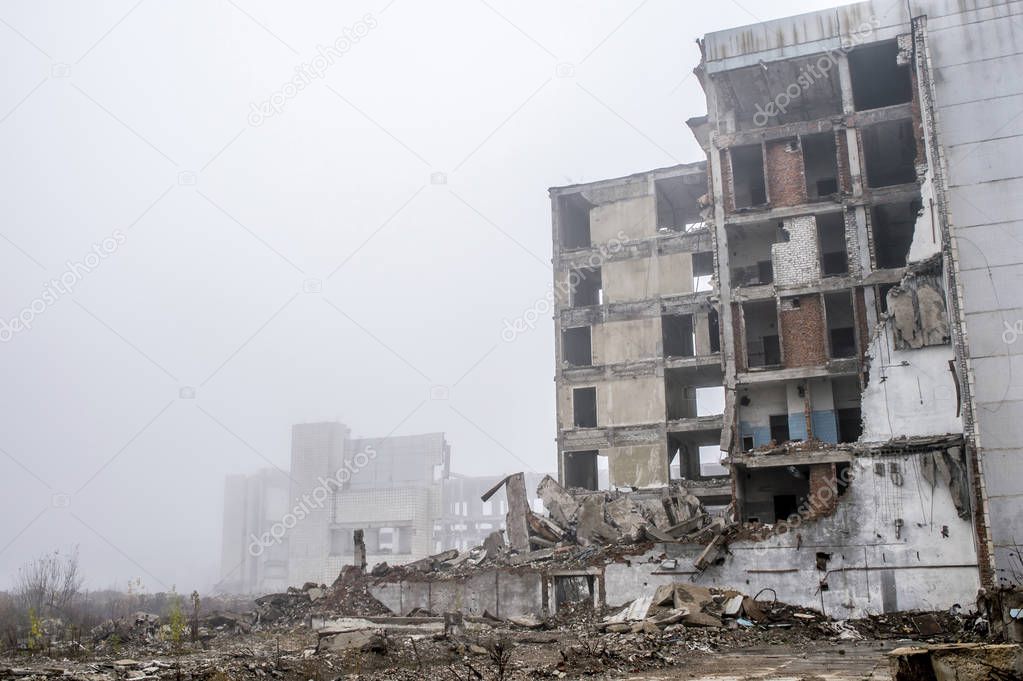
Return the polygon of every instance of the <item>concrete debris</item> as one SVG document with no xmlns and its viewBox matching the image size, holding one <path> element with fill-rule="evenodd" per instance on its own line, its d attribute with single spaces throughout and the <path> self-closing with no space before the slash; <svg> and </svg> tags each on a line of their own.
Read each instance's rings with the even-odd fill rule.
<svg viewBox="0 0 1023 681">
<path fill-rule="evenodd" d="M 906 647 L 898 648 L 889 653 L 890 671 L 894 681 L 959 681 L 989 679 L 1023 679 L 1023 648 L 1016 644 L 990 645 L 965 643 Z"/>
</svg>

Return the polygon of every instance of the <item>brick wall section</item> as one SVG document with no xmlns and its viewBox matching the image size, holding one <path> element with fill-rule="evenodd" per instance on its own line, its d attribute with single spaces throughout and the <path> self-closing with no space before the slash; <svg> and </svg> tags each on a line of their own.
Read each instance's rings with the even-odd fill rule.
<svg viewBox="0 0 1023 681">
<path fill-rule="evenodd" d="M 809 486 L 809 495 L 808 504 L 810 509 L 811 517 L 819 517 L 831 515 L 837 509 L 837 478 L 836 463 L 830 463 L 814 464 L 810 465 Z"/>
<path fill-rule="evenodd" d="M 745 350 L 742 341 L 742 314 L 741 305 L 737 303 L 732 303 L 732 319 L 733 333 L 735 348 L 735 363 L 737 372 L 744 372 L 747 370 Z"/>
<path fill-rule="evenodd" d="M 846 250 L 849 274 L 856 277 L 862 276 L 864 268 L 860 258 L 859 229 L 856 218 L 856 212 L 855 208 L 849 208 L 844 213 Z"/>
<path fill-rule="evenodd" d="M 865 207 L 864 215 L 865 225 L 865 230 L 867 237 L 869 261 L 869 267 L 871 271 L 876 270 L 876 259 L 874 253 L 875 250 L 873 232 L 871 205 Z"/>
<path fill-rule="evenodd" d="M 789 241 L 775 244 L 772 248 L 775 284 L 779 286 L 791 286 L 816 282 L 821 276 L 816 219 L 812 216 L 801 216 L 785 220 L 783 225 L 789 236 Z"/>
<path fill-rule="evenodd" d="M 836 141 L 838 168 L 839 187 L 842 194 L 848 195 L 852 195 L 852 183 L 850 171 L 849 152 L 847 137 L 845 129 L 839 129 L 834 132 Z"/>
<path fill-rule="evenodd" d="M 766 144 L 765 158 L 769 200 L 772 207 L 788 207 L 800 205 L 807 202 L 802 152 L 797 139 L 772 141 Z"/>
<path fill-rule="evenodd" d="M 827 361 L 826 350 L 825 325 L 821 299 L 817 294 L 793 298 L 782 299 L 780 318 L 782 351 L 785 367 L 789 368 L 825 365 Z M 799 308 L 793 308 L 793 300 L 799 301 Z"/>
<path fill-rule="evenodd" d="M 992 565 L 992 558 L 990 554 L 988 540 L 990 533 L 986 517 L 982 510 L 981 501 L 985 492 L 982 487 L 977 451 L 975 447 L 967 446 L 967 457 L 970 466 L 973 490 L 973 517 L 976 536 L 976 543 L 977 557 L 982 586 L 989 589 L 994 588 L 997 580 Z"/>
<path fill-rule="evenodd" d="M 912 90 L 913 96 L 911 102 L 911 110 L 914 134 L 916 141 L 916 157 L 915 161 L 917 165 L 927 164 L 924 132 L 922 122 L 921 105 L 919 97 L 919 82 L 917 73 L 915 68 L 910 68 Z"/>
<path fill-rule="evenodd" d="M 862 363 L 865 359 L 866 354 L 869 348 L 870 336 L 867 321 L 867 314 L 864 290 L 861 286 L 854 290 L 854 304 L 858 331 L 859 357 Z"/>
</svg>

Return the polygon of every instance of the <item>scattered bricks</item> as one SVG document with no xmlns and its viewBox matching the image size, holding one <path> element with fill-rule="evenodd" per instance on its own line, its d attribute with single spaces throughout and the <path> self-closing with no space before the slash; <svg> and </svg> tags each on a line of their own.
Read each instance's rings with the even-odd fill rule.
<svg viewBox="0 0 1023 681">
<path fill-rule="evenodd" d="M 806 187 L 803 165 L 803 155 L 798 139 L 775 140 L 766 144 L 766 162 L 769 199 L 772 207 L 787 207 L 800 205 L 807 202 Z"/>
<path fill-rule="evenodd" d="M 782 299 L 780 318 L 782 349 L 785 367 L 790 368 L 823 365 L 827 363 L 825 328 L 824 317 L 820 297 L 816 295 Z"/>
</svg>

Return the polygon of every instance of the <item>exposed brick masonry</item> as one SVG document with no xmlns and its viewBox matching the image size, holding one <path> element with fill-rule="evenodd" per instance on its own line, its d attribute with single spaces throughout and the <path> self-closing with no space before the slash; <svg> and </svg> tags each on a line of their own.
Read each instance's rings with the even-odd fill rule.
<svg viewBox="0 0 1023 681">
<path fill-rule="evenodd" d="M 827 362 L 824 318 L 820 297 L 816 295 L 808 295 L 795 298 L 783 299 L 781 313 L 781 341 L 785 367 L 821 366 Z M 800 307 L 794 308 L 793 301 L 798 301 Z"/>
<path fill-rule="evenodd" d="M 766 163 L 769 201 L 773 207 L 790 207 L 807 203 L 802 151 L 797 139 L 772 141 L 766 144 Z"/>
</svg>

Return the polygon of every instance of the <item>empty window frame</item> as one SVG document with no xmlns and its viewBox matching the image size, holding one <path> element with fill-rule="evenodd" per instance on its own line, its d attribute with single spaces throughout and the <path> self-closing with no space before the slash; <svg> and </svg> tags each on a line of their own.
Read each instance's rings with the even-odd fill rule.
<svg viewBox="0 0 1023 681">
<path fill-rule="evenodd" d="M 777 415 L 770 415 L 769 419 L 770 435 L 772 440 L 777 444 L 782 444 L 790 440 L 790 435 L 788 414 L 781 414 Z"/>
<path fill-rule="evenodd" d="M 716 308 L 712 308 L 708 313 L 709 348 L 711 353 L 716 353 L 720 352 L 720 336 L 719 315 Z"/>
<path fill-rule="evenodd" d="M 598 305 L 602 304 L 603 300 L 601 268 L 580 268 L 573 270 L 570 274 L 569 281 L 571 288 L 571 301 L 574 308 Z"/>
<path fill-rule="evenodd" d="M 917 151 L 915 135 L 911 119 L 904 119 L 880 123 L 863 128 L 861 132 L 869 187 L 874 188 L 912 183 L 917 180 L 915 163 Z"/>
<path fill-rule="evenodd" d="M 594 596 L 595 575 L 555 575 L 554 579 L 555 611 L 565 606 L 582 603 L 592 603 Z"/>
<path fill-rule="evenodd" d="M 830 357 L 835 358 L 842 358 L 855 357 L 857 353 L 854 313 L 851 290 L 824 294 L 825 310 L 830 350 Z"/>
<path fill-rule="evenodd" d="M 848 273 L 848 257 L 846 243 L 846 229 L 844 213 L 828 213 L 816 216 L 821 272 L 824 277 L 844 275 Z"/>
<path fill-rule="evenodd" d="M 577 388 L 573 389 L 573 414 L 575 427 L 580 428 L 597 428 L 597 412 L 596 387 L 589 387 L 587 388 Z"/>
<path fill-rule="evenodd" d="M 767 197 L 763 153 L 762 146 L 758 144 L 731 148 L 730 154 L 733 184 L 733 203 L 736 210 L 764 205 L 767 201 Z"/>
<path fill-rule="evenodd" d="M 854 377 L 840 377 L 832 380 L 832 389 L 838 433 L 838 442 L 843 443 L 856 442 L 862 433 L 861 408 L 861 392 L 858 379 Z"/>
<path fill-rule="evenodd" d="M 572 194 L 558 198 L 559 220 L 559 229 L 561 245 L 565 250 L 582 249 L 591 247 L 590 219 L 590 210 L 593 205 L 580 194 Z"/>
<path fill-rule="evenodd" d="M 764 285 L 774 283 L 772 245 L 780 240 L 781 231 L 780 227 L 782 223 L 767 222 L 740 226 L 729 226 L 727 229 L 732 281 L 732 286 L 749 286 Z"/>
<path fill-rule="evenodd" d="M 807 195 L 811 201 L 827 197 L 839 193 L 837 151 L 834 133 L 822 133 L 803 136 L 801 140 L 804 163 L 804 173 L 806 181 Z"/>
<path fill-rule="evenodd" d="M 897 285 L 893 283 L 883 284 L 876 287 L 876 304 L 878 316 L 886 314 L 888 310 L 887 299 L 888 292 Z"/>
<path fill-rule="evenodd" d="M 708 251 L 706 252 L 699 252 L 691 254 L 692 264 L 694 292 L 709 291 L 713 290 L 712 280 L 714 273 L 714 259 L 713 252 Z"/>
<path fill-rule="evenodd" d="M 778 331 L 778 315 L 775 300 L 745 302 L 742 307 L 746 338 L 747 366 L 753 368 L 772 366 L 777 366 L 781 364 L 781 355 Z"/>
<path fill-rule="evenodd" d="M 592 366 L 591 326 L 563 329 L 562 336 L 562 349 L 564 362 L 571 366 L 580 367 Z"/>
<path fill-rule="evenodd" d="M 898 65 L 899 48 L 895 40 L 858 47 L 850 52 L 848 58 L 855 109 L 860 111 L 907 103 L 912 100 L 912 84 L 909 65 Z"/>
<path fill-rule="evenodd" d="M 880 269 L 900 268 L 906 266 L 909 252 L 912 243 L 917 217 L 920 207 L 919 200 L 910 202 L 876 205 L 871 208 L 871 227 L 876 267 Z"/>
<path fill-rule="evenodd" d="M 668 357 L 695 357 L 695 328 L 693 315 L 662 315 L 662 335 L 664 355 Z"/>
<path fill-rule="evenodd" d="M 705 224 L 702 218 L 699 198 L 707 192 L 705 174 L 695 174 L 666 178 L 655 181 L 656 206 L 657 210 L 657 225 L 659 230 L 687 232 L 703 228 Z"/>
<path fill-rule="evenodd" d="M 724 412 L 724 391 L 720 366 L 698 368 L 694 367 L 669 368 L 664 371 L 666 414 L 669 421 L 719 415 Z"/>
<path fill-rule="evenodd" d="M 563 452 L 564 483 L 566 488 L 580 488 L 588 490 L 599 490 L 598 469 L 598 451 Z"/>
<path fill-rule="evenodd" d="M 721 464 L 722 452 L 718 444 L 702 444 L 708 440 L 702 437 L 694 437 L 690 434 L 684 433 L 668 433 L 669 466 L 671 479 L 676 480 L 680 479 L 695 480 L 724 477 L 729 475 L 728 469 Z"/>
</svg>

